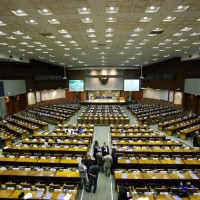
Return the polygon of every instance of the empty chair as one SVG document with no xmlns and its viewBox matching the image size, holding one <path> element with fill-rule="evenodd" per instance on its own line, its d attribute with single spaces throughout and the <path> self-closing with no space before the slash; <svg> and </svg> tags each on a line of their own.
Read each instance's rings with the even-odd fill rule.
<svg viewBox="0 0 200 200">
<path fill-rule="evenodd" d="M 40 189 L 45 190 L 46 188 L 46 184 L 38 183 L 36 183 L 35 186 L 38 190 L 42 190 Z"/>
<path fill-rule="evenodd" d="M 189 194 L 196 193 L 200 192 L 199 191 L 199 188 L 195 188 L 197 187 L 193 188 L 189 188 L 187 189 Z"/>
<path fill-rule="evenodd" d="M 166 186 L 162 186 L 160 187 L 155 187 L 154 190 L 155 193 L 168 192 L 168 188 Z"/>
<path fill-rule="evenodd" d="M 143 186 L 145 187 L 136 187 L 135 189 L 138 194 L 143 194 L 141 193 L 149 192 L 150 191 L 149 187 Z"/>
<path fill-rule="evenodd" d="M 58 184 L 50 184 L 49 186 L 49 190 L 52 191 L 60 190 L 61 188 L 62 187 Z"/>
<path fill-rule="evenodd" d="M 6 189 L 15 189 L 16 187 L 16 183 L 11 182 L 7 182 L 5 183 Z"/>
</svg>

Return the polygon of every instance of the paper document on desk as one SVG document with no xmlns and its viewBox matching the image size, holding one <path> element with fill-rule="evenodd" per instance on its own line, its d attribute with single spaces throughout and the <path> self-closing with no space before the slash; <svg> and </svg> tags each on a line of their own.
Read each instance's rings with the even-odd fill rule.
<svg viewBox="0 0 200 200">
<path fill-rule="evenodd" d="M 32 193 L 28 192 L 24 197 L 24 199 L 28 199 L 32 198 Z"/>
<path fill-rule="evenodd" d="M 73 195 L 68 193 L 67 196 L 66 194 L 63 200 L 69 200 L 71 197 Z"/>
<path fill-rule="evenodd" d="M 149 200 L 149 198 L 147 197 L 143 197 L 141 198 L 137 198 L 137 200 Z"/>
<path fill-rule="evenodd" d="M 191 175 L 193 179 L 198 179 L 197 175 L 192 173 L 189 174 Z"/>
<path fill-rule="evenodd" d="M 127 174 L 123 173 L 122 175 L 122 179 L 127 179 Z"/>
<path fill-rule="evenodd" d="M 186 178 L 183 176 L 185 175 L 183 175 L 180 173 L 176 174 L 182 179 Z"/>
<path fill-rule="evenodd" d="M 63 200 L 63 199 L 65 195 L 64 193 L 60 193 L 57 198 L 57 200 Z"/>
</svg>

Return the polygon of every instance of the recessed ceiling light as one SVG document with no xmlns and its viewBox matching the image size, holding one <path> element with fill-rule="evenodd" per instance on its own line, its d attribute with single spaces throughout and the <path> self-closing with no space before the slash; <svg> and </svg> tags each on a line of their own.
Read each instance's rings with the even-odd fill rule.
<svg viewBox="0 0 200 200">
<path fill-rule="evenodd" d="M 32 48 L 34 48 L 34 45 L 27 45 L 27 47 Z"/>
<path fill-rule="evenodd" d="M 56 38 L 54 35 L 49 35 L 46 37 L 52 39 Z"/>
<path fill-rule="evenodd" d="M 143 28 L 139 28 L 139 27 L 135 29 L 134 28 L 134 32 L 140 32 L 144 29 Z"/>
<path fill-rule="evenodd" d="M 200 18 L 199 18 L 195 21 L 200 21 Z"/>
<path fill-rule="evenodd" d="M 106 22 L 116 22 L 116 18 L 112 17 L 108 17 L 106 20 Z"/>
<path fill-rule="evenodd" d="M 139 36 L 139 33 L 135 33 L 131 34 L 132 37 L 136 37 Z"/>
<path fill-rule="evenodd" d="M 172 21 L 176 19 L 176 17 L 169 16 L 165 18 L 162 20 L 167 22 Z"/>
<path fill-rule="evenodd" d="M 25 34 L 20 31 L 14 31 L 13 33 L 17 35 L 20 35 Z"/>
<path fill-rule="evenodd" d="M 28 45 L 28 43 L 26 42 L 20 42 L 21 45 Z"/>
<path fill-rule="evenodd" d="M 7 39 L 11 39 L 12 40 L 17 39 L 17 38 L 13 36 L 9 36 L 8 38 L 7 36 Z"/>
<path fill-rule="evenodd" d="M 72 38 L 72 36 L 68 34 L 64 35 L 65 38 Z"/>
<path fill-rule="evenodd" d="M 82 8 L 78 8 L 79 15 L 80 14 L 90 14 L 91 12 L 90 8 L 84 7 Z"/>
<path fill-rule="evenodd" d="M 2 43 L 0 43 L 0 45 L 5 46 L 9 45 L 8 44 L 4 42 Z"/>
<path fill-rule="evenodd" d="M 99 41 L 95 40 L 92 40 L 89 42 L 93 43 L 97 43 Z"/>
<path fill-rule="evenodd" d="M 107 27 L 106 32 L 114 32 L 114 29 L 110 28 L 108 28 Z"/>
<path fill-rule="evenodd" d="M 50 10 L 46 9 L 41 9 L 43 10 L 38 10 L 38 12 L 42 15 L 53 15 L 53 14 Z"/>
<path fill-rule="evenodd" d="M 6 33 L 5 33 L 1 31 L 0 30 L 0 35 L 6 35 Z"/>
<path fill-rule="evenodd" d="M 33 54 L 33 52 L 26 52 L 29 54 Z"/>
<path fill-rule="evenodd" d="M 87 33 L 94 33 L 96 31 L 92 28 L 89 29 L 85 31 L 89 32 Z"/>
<path fill-rule="evenodd" d="M 23 36 L 24 39 L 33 39 L 29 36 Z"/>
<path fill-rule="evenodd" d="M 138 21 L 143 22 L 148 22 L 152 19 L 151 18 L 146 16 L 142 18 Z"/>
<path fill-rule="evenodd" d="M 111 40 L 107 39 L 109 40 L 105 40 L 105 42 L 110 43 L 113 41 Z"/>
<path fill-rule="evenodd" d="M 23 51 L 22 52 L 27 50 L 23 49 L 19 49 L 19 51 Z"/>
<path fill-rule="evenodd" d="M 112 7 L 106 7 L 106 13 L 117 13 L 118 12 L 118 8 L 116 7 L 110 6 Z"/>
<path fill-rule="evenodd" d="M 176 33 L 172 35 L 175 36 L 177 37 L 182 35 L 184 33 Z"/>
<path fill-rule="evenodd" d="M 200 35 L 200 33 L 193 32 L 195 33 L 190 34 L 190 36 L 196 36 Z"/>
<path fill-rule="evenodd" d="M 60 24 L 60 21 L 54 18 L 50 20 L 48 20 L 50 24 Z"/>
<path fill-rule="evenodd" d="M 12 45 L 10 46 L 8 47 L 10 48 L 16 48 L 16 46 Z"/>
<path fill-rule="evenodd" d="M 113 37 L 113 34 L 109 34 L 111 33 L 107 34 L 106 33 L 106 37 Z"/>
<path fill-rule="evenodd" d="M 38 24 L 35 20 L 31 19 L 30 20 L 26 20 L 25 22 L 31 25 L 37 25 Z"/>
<path fill-rule="evenodd" d="M 92 49 L 98 50 L 99 48 L 100 47 L 95 47 Z"/>
<path fill-rule="evenodd" d="M 187 6 L 179 5 L 175 11 L 173 12 L 183 12 L 189 8 L 189 6 Z"/>
<path fill-rule="evenodd" d="M 172 41 L 172 39 L 166 39 L 163 41 L 168 42 Z"/>
<path fill-rule="evenodd" d="M 174 51 L 178 52 L 182 50 L 181 49 L 177 49 Z"/>
<path fill-rule="evenodd" d="M 175 42 L 173 43 L 171 44 L 173 45 L 179 45 L 180 43 Z"/>
<path fill-rule="evenodd" d="M 3 23 L 5 22 L 0 21 L 0 26 L 6 26 L 8 24 Z"/>
<path fill-rule="evenodd" d="M 148 6 L 145 12 L 148 13 L 154 13 L 158 11 L 160 7 L 156 6 L 150 6 L 149 8 Z"/>
<path fill-rule="evenodd" d="M 20 10 L 12 10 L 14 11 L 10 11 L 17 16 L 27 16 L 27 15 L 24 11 Z"/>
<path fill-rule="evenodd" d="M 93 34 L 89 34 L 88 37 L 96 37 L 96 35 L 92 33 Z"/>
<path fill-rule="evenodd" d="M 68 31 L 64 29 L 58 30 L 59 33 L 65 33 L 63 34 L 68 33 Z"/>
<path fill-rule="evenodd" d="M 183 32 L 189 31 L 193 28 L 190 27 L 185 27 L 179 31 L 185 31 Z"/>
<path fill-rule="evenodd" d="M 83 21 L 81 22 L 86 23 L 93 23 L 93 22 L 92 18 L 87 17 L 81 20 Z"/>
<path fill-rule="evenodd" d="M 179 42 L 183 42 L 187 41 L 187 39 L 180 39 Z"/>
<path fill-rule="evenodd" d="M 68 48 L 64 48 L 64 50 L 69 51 L 70 50 L 69 46 Z"/>
</svg>

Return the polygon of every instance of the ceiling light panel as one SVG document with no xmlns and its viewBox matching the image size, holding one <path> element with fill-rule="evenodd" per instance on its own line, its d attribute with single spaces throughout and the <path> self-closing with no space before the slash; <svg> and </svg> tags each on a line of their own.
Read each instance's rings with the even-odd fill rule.
<svg viewBox="0 0 200 200">
<path fill-rule="evenodd" d="M 47 21 L 51 24 L 60 24 L 60 21 L 54 18 L 50 20 Z"/>
<path fill-rule="evenodd" d="M 48 9 L 45 8 L 41 10 L 38 10 L 38 12 L 42 15 L 53 15 L 53 13 Z"/>
<path fill-rule="evenodd" d="M 0 21 L 0 26 L 6 26 L 7 24 L 2 21 Z"/>
<path fill-rule="evenodd" d="M 168 22 L 174 21 L 176 18 L 177 17 L 168 16 L 167 17 L 163 19 L 163 21 Z"/>
<path fill-rule="evenodd" d="M 157 6 L 152 6 L 154 5 L 147 7 L 146 11 L 144 12 L 149 13 L 154 13 L 159 12 L 157 11 L 161 8 Z"/>
<path fill-rule="evenodd" d="M 93 19 L 89 17 L 85 17 L 87 18 L 83 18 L 82 21 L 84 23 L 93 23 Z"/>
<path fill-rule="evenodd" d="M 86 7 L 81 7 L 83 8 L 78 8 L 79 15 L 80 14 L 90 14 L 91 12 L 90 8 Z"/>
<path fill-rule="evenodd" d="M 28 14 L 23 11 L 19 9 L 20 10 L 12 10 L 11 12 L 17 16 L 28 16 L 26 15 Z"/>
<path fill-rule="evenodd" d="M 37 25 L 39 23 L 32 19 L 29 20 L 24 21 L 28 24 L 33 25 Z"/>
<path fill-rule="evenodd" d="M 173 11 L 176 12 L 182 12 L 186 11 L 189 7 L 190 6 L 180 5 L 176 8 L 177 9 Z"/>
<path fill-rule="evenodd" d="M 117 7 L 109 6 L 111 7 L 106 7 L 106 13 L 118 13 L 118 8 Z"/>
</svg>

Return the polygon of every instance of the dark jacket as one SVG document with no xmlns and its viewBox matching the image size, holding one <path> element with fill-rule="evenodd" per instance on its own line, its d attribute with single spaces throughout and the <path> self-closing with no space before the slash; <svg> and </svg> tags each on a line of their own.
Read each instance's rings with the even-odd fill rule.
<svg viewBox="0 0 200 200">
<path fill-rule="evenodd" d="M 132 197 L 128 197 L 127 194 L 128 190 L 122 185 L 121 184 L 119 191 L 119 193 L 118 200 L 127 200 L 132 199 Z"/>
</svg>

